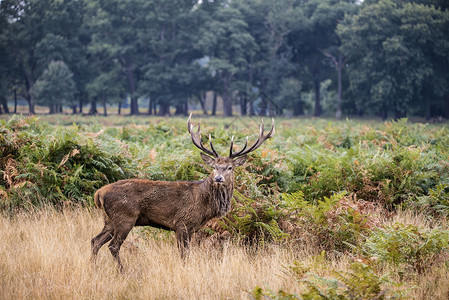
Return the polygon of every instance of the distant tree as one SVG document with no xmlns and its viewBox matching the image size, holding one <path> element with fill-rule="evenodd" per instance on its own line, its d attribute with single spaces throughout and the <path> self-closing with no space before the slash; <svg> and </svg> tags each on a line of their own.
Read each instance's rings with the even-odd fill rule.
<svg viewBox="0 0 449 300">
<path fill-rule="evenodd" d="M 120 75 L 120 70 L 118 70 L 118 65 L 108 70 L 104 69 L 91 82 L 87 84 L 86 89 L 87 92 L 92 104 L 90 109 L 89 114 L 97 114 L 97 109 L 96 105 L 98 100 L 102 100 L 101 101 L 103 108 L 103 115 L 107 117 L 107 104 L 119 103 L 122 101 L 121 96 L 124 95 L 126 90 L 123 78 Z"/>
<path fill-rule="evenodd" d="M 47 68 L 36 82 L 33 88 L 33 94 L 38 104 L 49 106 L 50 114 L 57 113 L 60 108 L 64 105 L 73 105 L 74 95 L 76 91 L 75 83 L 73 79 L 73 74 L 63 61 L 51 61 Z"/>
<path fill-rule="evenodd" d="M 16 65 L 14 74 L 15 84 L 19 83 L 25 85 L 25 93 L 24 98 L 28 101 L 30 113 L 34 113 L 34 102 L 32 90 L 37 79 L 52 60 L 64 60 L 77 74 L 75 80 L 82 80 L 83 64 L 85 55 L 80 40 L 80 30 L 83 20 L 83 2 L 76 0 L 59 1 L 55 0 L 9 0 L 0 2 L 1 13 L 9 22 L 1 37 L 7 41 L 7 47 Z"/>
<path fill-rule="evenodd" d="M 431 6 L 412 3 L 401 4 L 390 0 L 382 0 L 374 3 L 362 4 L 361 11 L 356 15 L 348 18 L 338 27 L 338 32 L 342 40 L 342 48 L 344 53 L 348 58 L 350 84 L 353 92 L 356 96 L 356 104 L 361 109 L 379 114 L 385 119 L 390 111 L 395 118 L 403 117 L 421 107 L 421 111 L 426 111 L 425 115 L 429 118 L 433 99 L 438 100 L 448 96 L 449 86 L 448 68 L 449 46 L 449 11 L 443 11 Z"/>
<path fill-rule="evenodd" d="M 139 85 L 143 76 L 142 68 L 152 57 L 151 45 L 149 41 L 154 31 L 152 28 L 158 25 L 158 20 L 154 11 L 156 6 L 164 2 L 152 0 L 112 0 L 108 1 L 98 0 L 88 2 L 88 17 L 85 19 L 92 34 L 89 46 L 89 52 L 94 55 L 101 54 L 105 59 L 118 62 L 121 67 L 121 74 L 125 79 L 127 83 L 127 93 L 131 99 L 130 108 L 130 114 L 133 115 L 139 114 L 138 93 Z"/>
<path fill-rule="evenodd" d="M 215 90 L 220 92 L 223 100 L 223 104 L 224 116 L 232 116 L 233 92 L 233 85 L 236 79 L 237 74 L 247 68 L 249 63 L 248 59 L 257 46 L 254 39 L 248 31 L 248 26 L 239 10 L 226 4 L 218 3 L 219 7 L 201 28 L 201 33 L 198 45 L 209 58 L 207 67 L 215 78 L 218 85 Z"/>
<path fill-rule="evenodd" d="M 343 66 L 342 57 L 338 50 L 340 44 L 340 40 L 336 34 L 336 27 L 344 18 L 345 14 L 349 13 L 354 6 L 356 1 L 352 0 L 311 0 L 309 1 L 296 1 L 300 9 L 301 13 L 294 29 L 289 35 L 289 44 L 292 48 L 293 57 L 293 61 L 300 66 L 301 70 L 300 74 L 305 88 L 311 86 L 314 92 L 315 100 L 314 115 L 319 117 L 322 113 L 321 97 L 320 93 L 322 81 L 331 77 L 332 68 L 341 70 Z M 340 98 L 337 107 L 337 117 L 341 117 Z M 330 58 L 331 64 L 327 63 Z"/>
<path fill-rule="evenodd" d="M 302 90 L 302 85 L 300 81 L 295 78 L 292 77 L 288 78 L 283 78 L 283 79 L 279 87 L 279 91 L 275 99 L 278 104 L 282 107 L 288 108 L 292 110 L 295 116 L 303 115 L 305 109 L 301 94 Z"/>
<path fill-rule="evenodd" d="M 200 67 L 196 62 L 204 54 L 195 46 L 199 35 L 199 27 L 203 25 L 199 22 L 198 13 L 195 7 L 198 1 L 184 0 L 176 1 L 155 1 L 149 17 L 153 20 L 153 25 L 145 34 L 147 53 L 147 59 L 142 66 L 143 74 L 142 79 L 143 83 L 139 89 L 139 94 L 148 96 L 150 100 L 149 113 L 153 112 L 154 105 L 159 104 L 159 115 L 165 115 L 170 114 L 170 107 L 174 106 L 176 110 L 175 114 L 187 115 L 187 99 L 196 93 L 193 88 L 196 74 Z"/>
<path fill-rule="evenodd" d="M 0 15 L 0 114 L 4 112 L 9 114 L 9 109 L 7 103 L 7 98 L 9 90 L 10 80 L 11 71 L 15 68 L 13 56 L 8 47 L 6 36 L 9 24 L 8 19 L 6 14 L 2 12 Z"/>
<path fill-rule="evenodd" d="M 293 1 L 285 0 L 276 1 L 258 0 L 240 0 L 242 1 L 234 1 L 244 17 L 245 21 L 248 25 L 248 31 L 254 39 L 257 46 L 251 53 L 250 51 L 247 59 L 249 63 L 247 69 L 239 73 L 240 86 L 245 88 L 244 92 L 244 96 L 254 99 L 261 91 L 270 96 L 271 100 L 280 99 L 278 95 L 280 92 L 279 88 L 283 81 L 291 77 L 296 75 L 297 65 L 293 64 L 291 60 L 292 56 L 287 37 L 295 27 L 300 13 L 298 6 Z M 302 106 L 300 94 L 298 97 L 291 98 L 298 106 Z M 287 103 L 283 102 L 277 105 L 282 108 Z M 294 106 L 289 103 L 288 107 Z"/>
</svg>

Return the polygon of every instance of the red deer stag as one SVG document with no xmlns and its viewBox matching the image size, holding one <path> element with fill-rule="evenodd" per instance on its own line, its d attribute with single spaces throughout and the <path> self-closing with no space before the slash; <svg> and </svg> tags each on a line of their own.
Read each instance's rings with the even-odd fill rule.
<svg viewBox="0 0 449 300">
<path fill-rule="evenodd" d="M 232 197 L 234 184 L 234 168 L 243 165 L 247 158 L 247 154 L 257 149 L 266 140 L 274 135 L 275 131 L 273 119 L 271 129 L 265 136 L 263 120 L 260 127 L 258 140 L 248 149 L 248 137 L 243 148 L 237 152 L 233 152 L 233 139 L 232 137 L 229 157 L 220 157 L 215 149 L 209 134 L 210 150 L 203 145 L 201 138 L 200 123 L 196 132 L 194 132 L 190 114 L 187 124 L 193 144 L 202 151 L 201 156 L 205 163 L 213 167 L 213 171 L 205 180 L 192 182 L 186 181 L 170 182 L 139 179 L 121 180 L 103 187 L 95 193 L 94 200 L 97 207 L 104 211 L 104 229 L 91 241 L 92 251 L 92 258 L 94 262 L 100 248 L 106 243 L 110 241 L 108 247 L 120 270 L 123 269 L 119 254 L 120 248 L 133 226 L 151 226 L 175 231 L 178 245 L 183 258 L 189 247 L 191 234 L 199 229 L 212 218 L 225 216 L 230 209 L 230 201 Z"/>
</svg>

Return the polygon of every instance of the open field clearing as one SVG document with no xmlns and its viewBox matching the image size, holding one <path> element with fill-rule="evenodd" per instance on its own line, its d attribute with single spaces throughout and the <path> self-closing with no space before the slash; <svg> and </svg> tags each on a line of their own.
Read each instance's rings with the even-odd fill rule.
<svg viewBox="0 0 449 300">
<path fill-rule="evenodd" d="M 119 273 L 106 244 L 100 251 L 96 265 L 90 262 L 90 242 L 103 226 L 100 211 L 93 206 L 93 195 L 98 188 L 121 179 L 132 178 L 171 181 L 183 180 L 192 181 L 204 179 L 213 169 L 204 165 L 187 132 L 185 118 L 110 117 L 106 118 L 71 116 L 42 116 L 38 118 L 11 117 L 0 120 L 0 298 L 9 299 L 248 299 L 414 299 L 449 299 L 449 259 L 449 131 L 446 125 L 413 123 L 403 120 L 388 122 L 336 121 L 321 119 L 276 119 L 276 135 L 250 154 L 246 163 L 235 171 L 235 187 L 231 211 L 224 218 L 212 220 L 195 236 L 189 258 L 184 261 L 180 258 L 173 233 L 149 228 L 134 228 L 120 251 L 126 273 Z M 231 136 L 235 137 L 235 150 L 241 149 L 248 134 L 250 143 L 256 139 L 260 119 L 242 118 L 228 119 L 193 116 L 194 123 L 202 120 L 203 137 L 210 133 L 218 153 L 228 153 Z"/>
</svg>

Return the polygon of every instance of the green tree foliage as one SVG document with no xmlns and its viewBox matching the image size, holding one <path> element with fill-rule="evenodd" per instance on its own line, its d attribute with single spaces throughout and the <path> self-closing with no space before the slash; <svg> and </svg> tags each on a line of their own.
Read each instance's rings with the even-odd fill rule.
<svg viewBox="0 0 449 300">
<path fill-rule="evenodd" d="M 30 113 L 34 113 L 34 100 L 32 92 L 35 82 L 52 60 L 64 60 L 75 74 L 74 79 L 82 87 L 82 74 L 85 67 L 85 53 L 82 46 L 80 32 L 83 20 L 82 2 L 71 0 L 64 1 L 42 0 L 12 1 L 2 1 L 0 5 L 2 14 L 8 21 L 6 28 L 2 32 L 2 38 L 6 40 L 8 54 L 14 59 L 15 63 L 11 68 L 15 68 L 14 76 L 17 76 L 19 82 L 25 86 L 23 98 L 28 101 Z"/>
<path fill-rule="evenodd" d="M 332 1 L 334 0 L 324 1 L 315 0 L 313 1 L 307 1 L 301 6 L 300 22 L 297 22 L 295 27 L 289 35 L 289 42 L 294 52 L 293 61 L 303 65 L 303 77 L 313 89 L 315 98 L 314 115 L 319 117 L 322 113 L 322 109 L 320 91 L 321 82 L 330 76 L 331 65 L 325 62 L 323 52 L 329 56 L 332 51 L 339 46 L 340 42 L 335 33 L 336 26 L 344 19 L 345 15 L 350 13 L 351 9 L 354 5 L 354 1 Z"/>
<path fill-rule="evenodd" d="M 202 77 L 201 68 L 197 61 L 202 55 L 198 48 L 193 46 L 197 43 L 199 37 L 200 19 L 198 9 L 194 9 L 197 1 L 185 0 L 167 2 L 154 1 L 150 17 L 153 24 L 147 33 L 146 40 L 149 57 L 143 65 L 143 84 L 140 89 L 141 94 L 148 96 L 150 100 L 149 113 L 156 104 L 160 106 L 159 115 L 170 115 L 170 106 L 176 106 L 176 114 L 187 114 L 187 99 L 197 93 L 194 88 L 194 81 Z"/>
<path fill-rule="evenodd" d="M 225 116 L 232 116 L 232 86 L 236 79 L 238 72 L 247 68 L 248 60 L 256 46 L 254 39 L 248 31 L 248 26 L 239 10 L 232 6 L 224 5 L 221 9 L 216 10 L 214 15 L 210 19 L 206 26 L 202 27 L 201 38 L 198 42 L 199 46 L 210 59 L 207 66 L 213 76 L 217 78 L 217 82 L 223 99 L 223 108 Z"/>
<path fill-rule="evenodd" d="M 52 60 L 63 60 L 72 71 L 77 90 L 75 100 L 91 102 L 91 113 L 96 113 L 96 103 L 120 103 L 124 99 L 130 99 L 130 114 L 139 114 L 139 98 L 149 103 L 148 113 L 170 114 L 170 108 L 175 107 L 178 114 L 187 114 L 187 101 L 198 98 L 205 113 L 204 101 L 206 91 L 222 96 L 224 115 L 231 115 L 233 105 L 240 103 L 242 114 L 255 112 L 249 104 L 262 92 L 282 110 L 289 110 L 296 116 L 313 110 L 313 115 L 334 114 L 339 119 L 345 114 L 376 114 L 384 117 L 424 116 L 430 118 L 437 116 L 449 117 L 448 6 L 443 0 L 369 0 L 363 1 L 345 0 L 275 1 L 261 0 L 211 1 L 177 0 L 164 1 L 148 0 L 79 1 L 75 0 L 6 0 L 1 2 L 0 20 L 2 27 L 0 33 L 1 55 L 0 64 L 2 110 L 7 110 L 6 99 L 19 98 L 28 100 L 30 112 L 34 112 L 33 86 Z M 332 95 L 328 100 L 324 94 Z"/>
<path fill-rule="evenodd" d="M 131 99 L 130 112 L 133 115 L 139 113 L 137 89 L 138 89 L 141 77 L 141 69 L 147 55 L 145 45 L 148 33 L 154 21 L 149 13 L 152 9 L 153 1 L 125 0 L 103 1 L 99 0 L 88 3 L 88 23 L 89 29 L 92 33 L 92 37 L 89 46 L 89 52 L 98 57 L 96 61 L 105 59 L 108 63 L 117 62 L 121 68 L 120 74 L 124 77 L 127 83 L 127 91 Z M 100 64 L 100 72 L 103 71 Z"/>
<path fill-rule="evenodd" d="M 76 90 L 75 83 L 73 79 L 73 74 L 63 61 L 51 61 L 46 69 L 36 82 L 33 88 L 33 94 L 38 104 L 45 105 L 50 108 L 50 113 L 54 113 L 64 105 L 72 105 L 72 104 Z"/>
<path fill-rule="evenodd" d="M 236 1 L 236 6 L 241 12 L 248 27 L 250 33 L 253 37 L 257 46 L 253 52 L 249 53 L 248 60 L 249 63 L 246 70 L 239 72 L 238 77 L 240 84 L 243 88 L 239 88 L 240 95 L 249 100 L 254 100 L 258 93 L 263 92 L 273 98 L 279 94 L 279 87 L 283 81 L 295 80 L 297 68 L 291 61 L 291 48 L 288 44 L 287 37 L 298 21 L 298 15 L 300 12 L 293 1 L 278 1 L 274 2 L 257 0 L 249 1 Z M 294 87 L 292 91 L 284 91 L 284 93 L 297 94 L 288 100 L 291 102 L 280 101 L 276 101 L 279 108 L 292 108 L 301 107 L 302 103 L 300 95 L 301 85 L 298 80 L 299 86 Z"/>
<path fill-rule="evenodd" d="M 422 111 L 426 110 L 426 116 L 430 118 L 430 110 L 444 107 L 441 102 L 448 92 L 447 61 L 449 46 L 448 40 L 449 12 L 440 10 L 433 6 L 429 6 L 413 3 L 402 3 L 389 0 L 383 0 L 375 3 L 363 5 L 359 13 L 347 19 L 339 26 L 338 31 L 343 43 L 342 47 L 344 52 L 349 58 L 349 73 L 351 88 L 355 95 L 356 104 L 360 110 L 369 111 L 373 109 L 384 118 L 388 117 L 388 112 L 393 112 L 395 118 L 405 116 L 413 109 Z"/>
</svg>

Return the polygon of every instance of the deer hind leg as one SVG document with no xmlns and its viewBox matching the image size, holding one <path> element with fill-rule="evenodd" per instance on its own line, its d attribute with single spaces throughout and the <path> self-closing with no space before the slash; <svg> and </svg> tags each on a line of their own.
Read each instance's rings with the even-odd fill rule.
<svg viewBox="0 0 449 300">
<path fill-rule="evenodd" d="M 114 229 L 114 234 L 111 241 L 108 246 L 109 249 L 119 268 L 120 272 L 123 272 L 123 266 L 121 262 L 120 255 L 119 257 L 120 248 L 126 238 L 133 227 L 134 223 L 125 224 L 121 223 L 119 228 Z"/>
<path fill-rule="evenodd" d="M 91 247 L 92 251 L 91 262 L 95 262 L 97 255 L 99 250 L 103 245 L 111 240 L 113 236 L 113 228 L 107 223 L 105 223 L 104 227 L 100 233 L 91 240 Z"/>
<path fill-rule="evenodd" d="M 176 234 L 178 249 L 180 250 L 181 256 L 183 259 L 188 255 L 189 251 L 191 236 L 191 234 L 188 229 L 184 226 L 184 227 L 179 228 L 176 230 Z"/>
</svg>

